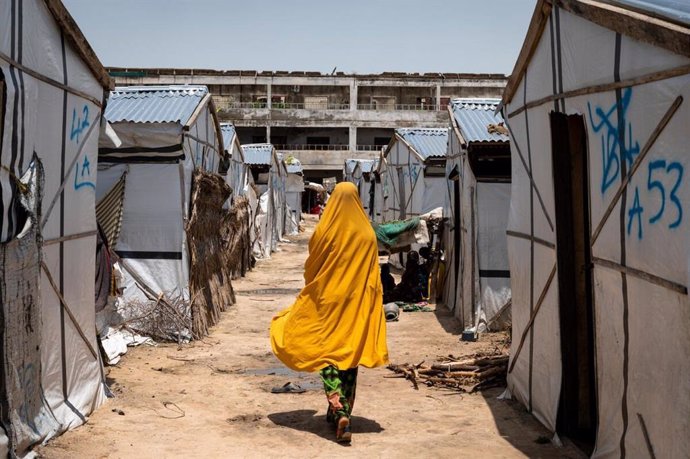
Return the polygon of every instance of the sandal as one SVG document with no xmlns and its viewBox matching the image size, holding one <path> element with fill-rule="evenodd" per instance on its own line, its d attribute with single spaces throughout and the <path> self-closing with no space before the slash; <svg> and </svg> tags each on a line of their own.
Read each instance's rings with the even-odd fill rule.
<svg viewBox="0 0 690 459">
<path fill-rule="evenodd" d="M 271 390 L 272 393 L 302 393 L 306 391 L 306 390 L 297 384 L 293 384 L 292 382 L 288 382 L 282 386 L 274 387 Z"/>
<path fill-rule="evenodd" d="M 339 419 L 337 424 L 336 439 L 337 443 L 350 443 L 352 436 L 350 428 L 350 422 L 349 418 L 343 416 Z"/>
</svg>

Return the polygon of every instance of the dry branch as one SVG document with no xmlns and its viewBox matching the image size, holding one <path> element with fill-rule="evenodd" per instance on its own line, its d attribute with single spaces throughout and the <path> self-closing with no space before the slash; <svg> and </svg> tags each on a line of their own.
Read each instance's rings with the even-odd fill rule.
<svg viewBox="0 0 690 459">
<path fill-rule="evenodd" d="M 398 365 L 392 364 L 387 367 L 396 373 L 395 377 L 403 377 L 411 381 L 414 388 L 418 389 L 419 382 L 431 387 L 439 387 L 471 393 L 480 390 L 505 384 L 509 357 L 504 354 L 485 353 L 466 356 L 460 361 L 451 356 L 445 359 L 455 361 L 438 362 L 428 366 L 423 365 L 423 362 L 417 365 L 407 364 Z"/>
</svg>

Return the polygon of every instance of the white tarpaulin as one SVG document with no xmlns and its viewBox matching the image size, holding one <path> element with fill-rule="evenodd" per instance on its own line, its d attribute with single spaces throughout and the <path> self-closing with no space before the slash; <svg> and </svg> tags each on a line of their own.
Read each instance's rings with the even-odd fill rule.
<svg viewBox="0 0 690 459">
<path fill-rule="evenodd" d="M 590 2 L 574 2 L 571 6 L 554 7 L 540 0 L 532 20 L 530 40 L 526 43 L 504 97 L 504 112 L 510 125 L 513 173 L 508 245 L 513 289 L 513 337 L 508 379 L 509 389 L 549 430 L 578 435 L 569 425 L 587 419 L 595 457 L 653 456 L 660 457 L 690 457 L 690 393 L 685 388 L 690 378 L 690 304 L 687 293 L 690 234 L 688 227 L 690 189 L 685 180 L 690 162 L 688 134 L 690 123 L 690 47 L 678 45 L 690 30 L 636 13 L 630 15 Z M 591 312 L 568 324 L 562 319 L 581 303 L 577 297 L 559 302 L 562 286 L 567 284 L 566 272 L 581 257 L 591 256 L 591 263 L 572 275 L 579 280 L 584 272 L 591 276 Z M 563 189 L 563 181 L 553 179 L 555 173 L 573 174 L 572 187 L 585 185 L 582 201 L 588 204 L 589 212 L 563 215 L 562 207 L 579 200 L 566 194 L 556 197 L 554 189 Z M 576 258 L 564 259 L 569 236 L 587 245 L 574 245 Z M 615 33 L 623 17 L 627 21 L 624 35 Z M 591 374 L 591 387 L 579 382 L 582 375 Z M 573 218 L 571 226 L 556 223 L 559 218 Z M 552 94 L 580 91 L 554 100 Z M 587 21 L 581 14 L 590 14 L 599 24 Z M 582 359 L 573 370 L 572 356 Z M 576 332 L 577 346 L 568 340 Z"/>
<path fill-rule="evenodd" d="M 394 140 L 384 152 L 386 163 L 385 171 L 388 175 L 389 194 L 386 204 L 385 221 L 390 221 L 418 216 L 439 207 L 444 207 L 445 201 L 446 179 L 442 173 L 432 175 L 426 171 L 427 161 L 431 158 L 443 160 L 446 154 L 446 147 L 448 134 L 446 129 L 424 129 L 406 130 L 397 130 Z M 404 135 L 425 139 L 414 146 L 420 151 L 411 148 L 411 144 L 403 140 Z M 434 140 L 429 142 L 427 138 Z"/>
<path fill-rule="evenodd" d="M 70 428 L 84 423 L 88 415 L 105 400 L 105 389 L 96 341 L 94 296 L 96 233 L 94 210 L 98 137 L 104 91 L 112 83 L 61 3 L 53 0 L 0 1 L 0 118 L 2 136 L 0 147 L 0 241 L 9 251 L 21 250 L 26 256 L 22 263 L 35 263 L 22 280 L 28 288 L 39 288 L 32 305 L 41 323 L 40 334 L 30 338 L 39 342 L 40 368 L 35 357 L 7 360 L 5 369 L 16 374 L 23 389 L 21 396 L 6 387 L 0 398 L 20 413 L 21 423 L 8 409 L 0 409 L 1 421 L 7 435 L 0 432 L 0 449 L 9 449 L 13 455 L 24 456 L 30 444 L 42 441 Z M 19 204 L 20 188 L 16 180 L 29 170 L 34 153 L 43 165 L 45 181 L 40 209 L 40 220 L 34 228 L 42 242 L 40 274 L 36 272 L 36 257 L 25 244 L 29 239 L 16 240 L 22 229 L 22 215 Z M 12 328 L 2 330 L 6 340 L 19 331 Z M 3 295 L 14 296 L 13 288 L 3 286 Z M 2 352 L 5 356 L 11 348 L 3 346 Z"/>
</svg>

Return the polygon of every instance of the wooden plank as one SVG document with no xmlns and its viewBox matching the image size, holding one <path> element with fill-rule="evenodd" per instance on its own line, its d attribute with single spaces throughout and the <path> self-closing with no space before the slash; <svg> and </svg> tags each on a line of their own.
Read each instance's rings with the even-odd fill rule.
<svg viewBox="0 0 690 459">
<path fill-rule="evenodd" d="M 678 96 L 671 105 L 650 135 L 648 140 L 633 163 L 628 174 L 624 177 L 617 190 L 613 198 L 596 228 L 592 236 L 591 243 L 593 246 L 621 196 L 627 187 L 630 180 L 635 173 L 646 156 L 670 120 L 683 102 L 683 96 Z"/>
<path fill-rule="evenodd" d="M 200 115 L 204 108 L 206 108 L 208 103 L 211 99 L 211 95 L 210 92 L 203 97 L 183 127 L 183 131 L 189 131 L 190 127 L 195 123 L 197 119 Z"/>
<path fill-rule="evenodd" d="M 66 302 L 55 282 L 47 266 L 43 260 L 41 266 L 49 282 L 60 302 L 64 310 L 66 311 L 78 333 L 97 362 L 98 360 L 98 355 L 81 328 L 79 323 Z"/>
<path fill-rule="evenodd" d="M 684 295 L 688 295 L 688 290 L 686 286 L 638 269 L 622 265 L 613 261 L 597 257 L 593 257 L 592 261 L 594 265 L 598 265 L 603 267 L 608 268 L 645 281 L 668 289 Z"/>
<path fill-rule="evenodd" d="M 523 77 L 527 69 L 529 62 L 533 55 L 538 45 L 551 13 L 552 7 L 552 0 L 539 0 L 536 5 L 530 23 L 524 43 L 512 72 L 508 80 L 502 99 L 504 105 L 509 104 L 512 100 Z"/>
<path fill-rule="evenodd" d="M 94 236 L 97 234 L 96 230 L 92 230 L 90 231 L 84 232 L 66 236 L 46 240 L 43 242 L 43 246 L 46 246 L 58 243 L 84 238 Z"/>
<path fill-rule="evenodd" d="M 102 108 L 103 102 L 82 91 L 78 90 L 46 76 L 18 62 L 1 52 L 0 53 L 0 59 L 5 61 L 11 66 L 16 68 L 38 80 L 89 101 L 101 108 Z"/>
<path fill-rule="evenodd" d="M 567 91 L 558 94 L 550 95 L 528 103 L 510 113 L 507 118 L 511 118 L 519 114 L 528 109 L 536 107 L 558 100 L 571 98 L 579 96 L 611 91 L 624 88 L 631 87 L 654 82 L 677 77 L 690 73 L 690 64 L 677 67 L 661 71 L 655 72 L 641 76 L 616 82 L 605 83 Z"/>
<path fill-rule="evenodd" d="M 533 237 L 527 234 L 510 230 L 507 230 L 506 233 L 509 236 L 527 240 L 532 241 L 545 247 L 552 249 L 556 248 L 555 244 L 545 240 L 537 237 Z"/>
<path fill-rule="evenodd" d="M 511 373 L 516 363 L 521 351 L 528 333 L 532 327 L 539 311 L 544 301 L 556 273 L 556 264 L 554 264 L 549 276 L 539 298 L 535 307 L 532 312 L 531 316 L 523 332 L 518 346 L 509 368 L 508 373 Z"/>
<path fill-rule="evenodd" d="M 87 65 L 95 77 L 105 89 L 110 90 L 114 88 L 114 82 L 105 69 L 78 26 L 70 14 L 60 0 L 44 0 L 46 6 L 54 18 L 58 25 L 63 31 L 66 37 Z"/>
<path fill-rule="evenodd" d="M 626 7 L 605 3 L 599 0 L 554 0 L 557 5 L 567 11 L 603 27 L 610 29 L 622 35 L 631 37 L 636 40 L 661 48 L 686 57 L 690 57 L 690 26 L 676 24 L 668 20 L 655 17 L 647 13 L 632 10 Z"/>
</svg>

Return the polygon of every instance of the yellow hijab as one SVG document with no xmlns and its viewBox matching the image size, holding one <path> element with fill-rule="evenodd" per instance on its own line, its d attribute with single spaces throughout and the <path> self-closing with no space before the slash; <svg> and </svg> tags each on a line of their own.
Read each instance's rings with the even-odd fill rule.
<svg viewBox="0 0 690 459">
<path fill-rule="evenodd" d="M 273 318 L 270 333 L 273 352 L 288 367 L 297 371 L 317 371 L 329 365 L 345 370 L 361 365 L 372 368 L 388 363 L 385 319 L 382 304 L 382 296 L 376 236 L 362 207 L 356 187 L 351 183 L 340 183 L 335 188 L 309 243 L 309 255 L 305 265 L 305 285 L 293 305 L 280 312 Z"/>
</svg>

